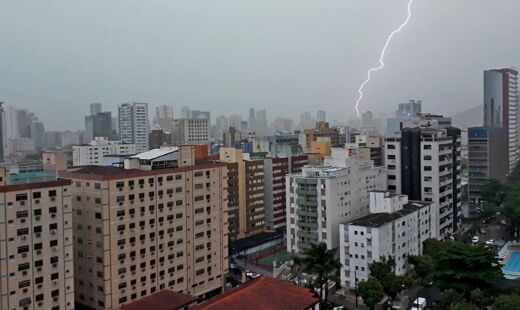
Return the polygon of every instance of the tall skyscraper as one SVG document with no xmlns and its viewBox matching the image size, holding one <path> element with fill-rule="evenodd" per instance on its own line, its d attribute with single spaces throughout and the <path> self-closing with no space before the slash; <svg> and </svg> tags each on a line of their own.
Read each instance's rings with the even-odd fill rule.
<svg viewBox="0 0 520 310">
<path fill-rule="evenodd" d="M 119 130 L 120 140 L 125 143 L 136 144 L 136 152 L 144 152 L 148 150 L 148 142 L 149 137 L 148 133 L 149 129 L 148 114 L 148 103 L 126 103 L 119 106 Z"/>
<path fill-rule="evenodd" d="M 255 123 L 256 128 L 255 133 L 256 131 L 257 136 L 262 137 L 269 135 L 269 129 L 268 125 L 267 114 L 265 109 L 260 110 L 256 111 L 256 119 L 255 117 L 256 125 Z"/>
<path fill-rule="evenodd" d="M 100 103 L 91 103 L 90 106 L 90 115 L 95 115 L 102 112 L 102 104 Z"/>
<path fill-rule="evenodd" d="M 249 131 L 253 132 L 256 131 L 256 113 L 254 108 L 250 108 L 249 110 L 248 127 Z"/>
<path fill-rule="evenodd" d="M 191 118 L 191 111 L 189 107 L 187 106 L 183 106 L 181 109 L 181 118 Z"/>
<path fill-rule="evenodd" d="M 165 132 L 170 133 L 174 132 L 173 131 L 173 124 L 174 118 L 173 107 L 163 105 L 156 108 L 156 111 L 155 124 Z"/>
<path fill-rule="evenodd" d="M 240 131 L 241 129 L 242 118 L 240 115 L 236 114 L 232 115 L 228 118 L 228 123 L 229 127 L 233 127 L 236 129 L 234 130 Z"/>
<path fill-rule="evenodd" d="M 518 84 L 518 71 L 508 68 L 502 69 L 493 69 L 484 71 L 484 127 L 502 127 L 508 130 L 508 168 L 509 174 L 516 167 L 519 157 L 519 132 L 518 111 L 519 97 Z"/>
<path fill-rule="evenodd" d="M 326 122 L 326 112 L 324 110 L 321 110 L 317 111 L 317 122 Z"/>
</svg>

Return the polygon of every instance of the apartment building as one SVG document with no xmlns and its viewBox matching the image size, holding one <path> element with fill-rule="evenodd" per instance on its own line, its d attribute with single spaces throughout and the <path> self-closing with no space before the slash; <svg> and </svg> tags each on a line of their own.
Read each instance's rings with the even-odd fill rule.
<svg viewBox="0 0 520 310">
<path fill-rule="evenodd" d="M 372 160 L 375 166 L 383 166 L 383 149 L 384 149 L 382 137 L 376 134 L 359 134 L 355 136 L 355 142 L 346 144 L 345 147 L 350 150 L 360 158 L 367 160 Z"/>
<path fill-rule="evenodd" d="M 96 137 L 95 139 L 84 145 L 76 145 L 72 146 L 73 166 L 101 165 L 105 165 L 104 156 L 113 155 L 132 155 L 137 153 L 136 144 L 128 144 L 121 141 L 113 141 L 103 137 Z"/>
<path fill-rule="evenodd" d="M 240 239 L 265 231 L 265 204 L 264 181 L 264 163 L 262 159 L 250 159 L 248 154 L 244 154 L 241 149 L 222 147 L 220 149 L 220 161 L 224 163 L 228 164 L 228 194 L 231 200 L 230 205 L 232 210 L 233 225 L 230 224 L 230 236 L 231 240 Z M 238 200 L 238 211 L 236 206 Z M 239 216 L 237 221 L 235 216 Z"/>
<path fill-rule="evenodd" d="M 72 218 L 72 207 L 70 181 L 61 179 L 42 182 L 32 182 L 27 178 L 27 183 L 12 185 L 8 184 L 8 174 L 2 167 L 2 185 L 0 185 L 0 232 L 0 285 L 0 309 L 4 310 L 25 309 L 74 309 L 74 284 Z"/>
<path fill-rule="evenodd" d="M 205 145 L 209 144 L 209 119 L 203 118 L 184 118 L 180 119 L 176 119 L 174 122 L 173 140 L 173 144 L 178 145 Z"/>
<path fill-rule="evenodd" d="M 386 189 L 386 174 L 382 168 L 374 166 L 372 162 L 348 156 L 346 150 L 340 149 L 334 149 L 331 158 L 327 159 L 324 166 L 304 166 L 301 173 L 290 174 L 286 176 L 287 251 L 293 253 L 300 253 L 314 243 L 325 242 L 330 250 L 339 246 L 339 224 L 369 214 L 369 191 Z"/>
<path fill-rule="evenodd" d="M 148 107 L 148 103 L 126 103 L 119 106 L 118 111 L 118 118 L 119 132 L 120 140 L 128 144 L 136 144 L 136 152 L 146 152 L 149 148 L 149 138 L 148 134 L 149 128 Z"/>
<path fill-rule="evenodd" d="M 74 168 L 62 174 L 72 181 L 74 228 L 76 302 L 95 309 L 119 309 L 126 304 L 167 288 L 174 291 L 201 297 L 223 291 L 228 265 L 227 200 L 227 169 L 225 164 L 207 162 L 194 165 L 184 165 L 179 161 L 179 167 L 148 170 L 93 166 Z"/>
<path fill-rule="evenodd" d="M 449 127 L 441 129 L 434 127 L 425 127 L 421 123 L 421 127 L 403 128 L 401 132 L 401 137 L 395 138 L 387 138 L 385 142 L 385 164 L 388 175 L 388 189 L 394 193 L 407 195 L 412 200 L 433 202 L 437 218 L 436 238 L 443 239 L 448 237 L 460 228 L 462 222 L 461 203 L 461 134 L 459 128 Z"/>
<path fill-rule="evenodd" d="M 370 196 L 370 214 L 349 222 L 340 225 L 340 260 L 342 264 L 340 276 L 343 286 L 356 287 L 357 282 L 364 281 L 369 278 L 372 263 L 380 261 L 383 257 L 395 259 L 396 266 L 394 271 L 398 275 L 405 275 L 409 270 L 407 256 L 422 254 L 422 245 L 425 240 L 435 236 L 434 227 L 434 208 L 431 202 L 417 201 L 409 201 L 407 195 L 395 195 L 387 191 L 371 191 Z"/>
<path fill-rule="evenodd" d="M 298 156 L 273 158 L 268 158 L 264 159 L 264 177 L 265 199 L 265 215 L 266 227 L 269 229 L 285 229 L 286 225 L 286 181 L 285 176 L 290 173 L 300 173 L 303 167 L 308 163 L 308 159 L 306 155 L 302 155 Z"/>
<path fill-rule="evenodd" d="M 507 183 L 508 169 L 508 161 L 506 159 L 508 155 L 508 130 L 502 127 L 489 128 L 483 127 L 473 127 L 468 129 L 468 196 L 471 203 L 480 203 L 482 194 L 481 191 L 482 187 L 492 179 L 498 180 L 503 183 Z"/>
<path fill-rule="evenodd" d="M 329 138 L 331 145 L 335 147 L 340 146 L 340 134 L 338 128 L 331 128 L 327 122 L 317 122 L 315 128 L 309 129 L 304 129 L 303 134 L 305 142 L 302 146 L 305 151 L 309 150 L 311 146 L 311 142 L 318 141 L 318 138 Z"/>
</svg>

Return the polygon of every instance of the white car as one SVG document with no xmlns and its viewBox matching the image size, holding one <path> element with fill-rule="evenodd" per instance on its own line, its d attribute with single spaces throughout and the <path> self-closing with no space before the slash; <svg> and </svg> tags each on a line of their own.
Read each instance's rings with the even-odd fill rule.
<svg viewBox="0 0 520 310">
<path fill-rule="evenodd" d="M 472 239 L 473 244 L 474 243 L 478 243 L 480 239 L 479 238 L 478 236 L 474 236 Z"/>
<path fill-rule="evenodd" d="M 426 299 L 421 297 L 418 297 L 414 302 L 412 307 L 411 310 L 421 310 L 426 308 L 427 304 Z"/>
<path fill-rule="evenodd" d="M 260 274 L 253 272 L 246 272 L 246 276 L 254 279 L 255 278 L 256 278 L 260 276 Z"/>
<path fill-rule="evenodd" d="M 485 241 L 486 245 L 493 245 L 494 244 L 494 240 L 493 239 L 489 239 L 491 240 L 487 240 L 486 243 Z"/>
</svg>

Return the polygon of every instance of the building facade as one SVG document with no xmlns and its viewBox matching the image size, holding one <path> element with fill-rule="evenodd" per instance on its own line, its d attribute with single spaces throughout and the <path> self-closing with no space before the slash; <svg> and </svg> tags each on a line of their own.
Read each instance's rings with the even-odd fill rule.
<svg viewBox="0 0 520 310">
<path fill-rule="evenodd" d="M 173 144 L 178 145 L 205 145 L 209 144 L 209 119 L 203 118 L 188 118 L 186 119 L 176 119 L 174 123 Z"/>
<path fill-rule="evenodd" d="M 118 112 L 119 122 L 118 121 L 120 141 L 129 144 L 136 144 L 136 152 L 146 152 L 149 148 L 149 138 L 148 134 L 149 130 L 148 105 L 147 103 L 126 103 L 119 106 Z"/>
<path fill-rule="evenodd" d="M 473 127 L 468 129 L 468 196 L 471 203 L 479 203 L 481 200 L 481 189 L 489 180 L 494 179 L 503 183 L 507 183 L 508 167 L 508 161 L 504 159 L 508 158 L 508 130 L 502 127 L 489 128 L 483 127 Z"/>
<path fill-rule="evenodd" d="M 73 166 L 100 165 L 104 165 L 103 157 L 107 155 L 131 155 L 137 153 L 137 148 L 135 144 L 127 144 L 122 141 L 112 141 L 105 138 L 99 138 L 99 136 L 86 145 L 74 145 L 72 148 Z"/>
<path fill-rule="evenodd" d="M 331 159 L 322 166 L 304 166 L 301 173 L 286 175 L 287 251 L 291 253 L 300 253 L 314 243 L 325 242 L 330 250 L 339 246 L 339 224 L 369 214 L 369 191 L 386 189 L 386 175 L 383 169 L 374 167 L 372 162 L 346 156 L 343 150 L 334 151 Z"/>
<path fill-rule="evenodd" d="M 241 239 L 265 231 L 265 199 L 264 176 L 264 163 L 262 159 L 253 159 L 245 158 L 241 149 L 222 147 L 220 150 L 220 161 L 228 164 L 229 173 L 228 177 L 229 187 L 230 206 L 232 206 L 232 223 L 230 223 L 230 236 L 231 240 Z M 238 211 L 236 206 L 238 196 Z"/>
<path fill-rule="evenodd" d="M 74 270 L 73 266 L 72 197 L 69 180 L 58 180 L 10 185 L 5 184 L 7 180 L 4 172 L 0 189 L 0 229 L 2 233 L 0 237 L 0 265 L 0 309 L 10 310 L 15 309 L 74 309 Z"/>
<path fill-rule="evenodd" d="M 396 275 L 405 275 L 409 270 L 407 256 L 412 255 L 422 255 L 422 243 L 435 235 L 432 215 L 434 214 L 431 202 L 409 201 L 407 195 L 393 195 L 386 191 L 370 192 L 370 214 L 349 222 L 340 225 L 340 260 L 342 264 L 341 271 L 341 283 L 352 288 L 357 287 L 356 283 L 368 280 L 370 273 L 370 267 L 372 263 L 380 261 L 383 257 L 394 259 L 396 264 L 395 271 Z"/>
<path fill-rule="evenodd" d="M 286 225 L 286 175 L 292 173 L 300 173 L 305 165 L 308 163 L 308 158 L 306 155 L 268 158 L 264 159 L 264 178 L 265 200 L 265 215 L 266 227 L 269 229 L 285 229 Z"/>
<path fill-rule="evenodd" d="M 199 297 L 223 291 L 228 265 L 227 200 L 226 181 L 227 171 L 225 163 L 206 163 L 192 166 L 145 171 L 137 169 L 91 166 L 70 170 L 62 175 L 72 180 L 74 227 L 74 253 L 76 276 L 76 302 L 95 309 L 119 309 L 126 304 L 167 288 L 175 291 Z"/>
<path fill-rule="evenodd" d="M 461 153 L 460 130 L 455 128 L 438 129 L 431 127 L 402 128 L 401 138 L 387 138 L 385 142 L 385 164 L 388 175 L 388 189 L 394 193 L 407 195 L 412 200 L 433 202 L 438 226 L 436 230 L 438 239 L 444 239 L 460 228 L 462 222 L 461 203 Z"/>
<path fill-rule="evenodd" d="M 518 71 L 507 68 L 502 69 L 493 69 L 484 71 L 484 127 L 499 127 L 506 128 L 508 132 L 508 172 L 511 173 L 516 166 L 519 158 L 519 128 L 520 124 L 518 120 L 518 106 L 519 102 L 518 81 Z"/>
</svg>

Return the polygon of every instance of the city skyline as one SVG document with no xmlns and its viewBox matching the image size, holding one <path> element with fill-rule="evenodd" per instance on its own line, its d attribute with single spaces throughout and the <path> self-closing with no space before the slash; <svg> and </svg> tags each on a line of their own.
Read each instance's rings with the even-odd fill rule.
<svg viewBox="0 0 520 310">
<path fill-rule="evenodd" d="M 327 5 L 304 1 L 294 12 L 281 3 L 223 4 L 220 10 L 211 5 L 181 5 L 171 2 L 144 8 L 137 2 L 101 4 L 99 12 L 84 6 L 57 1 L 54 5 L 31 4 L 32 11 L 23 2 L 1 6 L 0 33 L 5 49 L 0 68 L 5 73 L 0 80 L 1 100 L 8 104 L 34 111 L 51 131 L 59 128 L 74 129 L 87 111 L 90 102 L 102 102 L 107 110 L 113 111 L 122 103 L 136 101 L 149 103 L 151 108 L 162 105 L 187 106 L 213 111 L 216 106 L 226 115 L 237 113 L 246 116 L 248 107 L 277 111 L 277 116 L 294 118 L 292 106 L 302 110 L 311 110 L 317 106 L 345 120 L 355 116 L 353 108 L 357 87 L 367 67 L 373 64 L 385 36 L 403 17 L 405 1 L 389 4 L 367 1 L 362 4 L 345 1 L 332 2 Z M 367 89 L 363 111 L 391 112 L 396 102 L 404 102 L 412 98 L 422 98 L 426 110 L 439 109 L 449 115 L 481 104 L 481 70 L 519 65 L 520 61 L 515 40 L 510 40 L 518 23 L 514 13 L 520 10 L 520 2 L 502 0 L 500 7 L 485 1 L 420 1 L 414 4 L 414 19 L 388 52 L 386 71 L 378 73 Z M 58 122 L 52 121 L 53 109 L 63 110 L 69 116 Z M 428 83 L 415 78 L 418 69 L 431 79 Z M 142 20 L 136 25 L 131 17 L 142 12 Z M 235 27 L 233 21 L 246 23 L 244 27 Z M 112 21 L 112 13 L 118 9 L 118 18 Z M 457 12 L 465 11 L 465 19 L 460 19 Z M 14 52 L 18 50 L 31 50 L 31 54 Z M 12 29 L 25 29 L 23 35 Z M 252 31 L 258 34 L 253 38 L 249 35 Z"/>
</svg>

